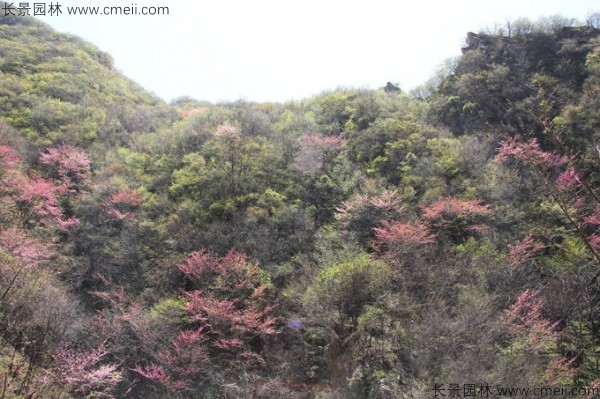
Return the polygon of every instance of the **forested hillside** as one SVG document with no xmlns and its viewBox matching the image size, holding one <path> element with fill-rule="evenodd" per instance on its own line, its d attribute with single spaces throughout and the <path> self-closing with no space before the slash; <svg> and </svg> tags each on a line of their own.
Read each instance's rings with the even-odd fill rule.
<svg viewBox="0 0 600 399">
<path fill-rule="evenodd" d="M 78 38 L 56 32 L 31 18 L 2 16 L 0 24 L 0 398 L 246 398 L 333 399 L 428 398 L 443 395 L 498 397 L 497 387 L 544 387 L 600 389 L 600 30 L 597 15 L 583 25 L 556 16 L 534 23 L 521 19 L 496 32 L 467 34 L 463 55 L 412 94 L 393 89 L 393 84 L 378 90 L 340 89 L 284 104 L 242 102 L 211 104 L 184 97 L 168 105 L 114 70 L 112 57 Z"/>
</svg>

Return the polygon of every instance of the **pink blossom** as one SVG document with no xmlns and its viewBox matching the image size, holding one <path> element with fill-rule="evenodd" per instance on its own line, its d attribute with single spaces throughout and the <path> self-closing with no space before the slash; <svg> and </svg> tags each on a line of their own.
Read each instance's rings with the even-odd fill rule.
<svg viewBox="0 0 600 399">
<path fill-rule="evenodd" d="M 600 378 L 597 378 L 588 384 L 587 388 L 589 391 L 588 397 L 592 397 L 592 393 L 593 394 L 600 392 Z"/>
<path fill-rule="evenodd" d="M 232 272 L 238 271 L 246 268 L 247 262 L 247 258 L 244 253 L 237 251 L 230 251 L 221 259 L 205 250 L 202 250 L 191 253 L 183 263 L 177 266 L 179 270 L 183 272 L 189 279 L 199 279 L 206 273 L 216 273 L 222 275 Z"/>
<path fill-rule="evenodd" d="M 273 308 L 265 305 L 267 286 L 262 280 L 257 266 L 249 262 L 244 252 L 232 251 L 221 257 L 205 250 L 199 250 L 190 254 L 187 259 L 176 267 L 198 288 L 185 292 L 185 307 L 194 327 L 180 331 L 177 337 L 165 348 L 156 353 L 155 362 L 133 369 L 137 374 L 162 385 L 170 391 L 175 393 L 190 389 L 205 377 L 207 366 L 214 356 L 219 356 L 244 353 L 250 350 L 248 340 L 264 335 L 271 335 L 279 333 L 275 327 L 277 319 L 270 316 Z"/>
<path fill-rule="evenodd" d="M 360 212 L 370 206 L 381 211 L 396 211 L 401 212 L 402 210 L 401 200 L 396 190 L 385 190 L 375 195 L 361 194 L 356 195 L 350 200 L 342 202 L 341 206 L 335 210 L 337 211 L 336 218 L 339 219 L 343 219 L 347 215 Z"/>
<path fill-rule="evenodd" d="M 164 367 L 159 365 L 151 364 L 147 366 L 138 366 L 132 370 L 141 376 L 150 380 L 161 383 L 168 383 L 169 379 Z"/>
<path fill-rule="evenodd" d="M 234 339 L 218 339 L 218 340 L 214 342 L 214 346 L 220 349 L 224 350 L 228 350 L 232 348 L 239 348 L 243 347 L 243 343 L 241 340 L 233 338 Z"/>
<path fill-rule="evenodd" d="M 55 187 L 45 179 L 38 178 L 34 180 L 24 180 L 16 199 L 17 203 L 21 205 L 25 216 L 30 210 L 41 222 L 46 223 L 50 221 L 57 221 L 61 219 L 63 214 L 62 209 L 60 208 L 58 200 L 55 194 Z"/>
<path fill-rule="evenodd" d="M 83 188 L 90 173 L 90 166 L 91 162 L 87 153 L 80 149 L 71 145 L 65 144 L 54 148 L 49 148 L 40 153 L 40 163 L 49 167 L 51 176 L 60 182 L 60 189 L 63 194 L 80 192 Z"/>
<path fill-rule="evenodd" d="M 204 273 L 208 271 L 215 271 L 218 267 L 218 261 L 214 255 L 205 250 L 202 250 L 191 253 L 183 263 L 176 267 L 187 277 L 191 279 L 200 279 Z"/>
<path fill-rule="evenodd" d="M 585 217 L 584 221 L 589 225 L 596 226 L 600 226 L 600 206 L 598 206 L 594 209 L 593 213 L 589 216 Z"/>
<path fill-rule="evenodd" d="M 486 236 L 490 234 L 490 228 L 488 225 L 482 224 L 475 224 L 473 225 L 468 227 L 468 231 L 469 230 L 481 236 Z"/>
<path fill-rule="evenodd" d="M 143 204 L 143 200 L 139 196 L 136 191 L 130 188 L 125 188 L 113 193 L 105 203 L 107 210 L 107 214 L 118 220 L 133 219 L 135 218 L 137 209 Z"/>
<path fill-rule="evenodd" d="M 340 137 L 336 136 L 325 136 L 317 134 L 305 134 L 301 136 L 300 141 L 303 147 L 318 148 L 322 150 L 331 150 L 340 148 L 343 141 Z"/>
<path fill-rule="evenodd" d="M 39 262 L 48 260 L 53 256 L 52 252 L 50 250 L 51 244 L 39 242 L 27 236 L 23 231 L 13 228 L 8 228 L 0 231 L 0 248 L 2 248 L 29 265 L 34 266 Z"/>
<path fill-rule="evenodd" d="M 508 244 L 509 254 L 509 264 L 513 267 L 521 266 L 525 264 L 535 257 L 538 252 L 544 248 L 542 244 L 534 241 L 532 236 L 530 234 L 522 240 L 513 244 Z"/>
<path fill-rule="evenodd" d="M 56 222 L 59 229 L 64 232 L 68 232 L 80 225 L 80 220 L 76 217 L 73 216 L 69 218 L 64 220 L 62 219 L 57 220 Z"/>
<path fill-rule="evenodd" d="M 12 148 L 4 145 L 0 145 L 0 172 L 4 172 L 6 170 L 14 168 L 19 164 L 19 158 Z"/>
<path fill-rule="evenodd" d="M 395 222 L 381 221 L 381 228 L 374 228 L 376 235 L 378 241 L 389 245 L 398 244 L 420 245 L 435 244 L 435 238 L 430 234 L 429 230 L 425 225 L 415 222 L 409 222 L 393 221 Z"/>
<path fill-rule="evenodd" d="M 128 218 L 128 215 L 120 212 L 119 210 L 112 208 L 114 209 L 109 209 L 107 212 L 108 215 L 118 220 L 124 220 Z"/>
<path fill-rule="evenodd" d="M 542 150 L 537 139 L 533 138 L 525 142 L 520 142 L 515 138 L 509 138 L 501 143 L 501 146 L 497 155 L 494 160 L 500 163 L 505 162 L 510 159 L 518 159 L 524 161 L 530 162 L 534 164 L 546 167 L 550 167 L 561 166 L 565 164 L 570 160 L 566 157 L 562 156 L 555 152 L 547 152 Z"/>
<path fill-rule="evenodd" d="M 599 235 L 595 233 L 589 236 L 588 239 L 591 245 L 596 249 L 600 249 L 600 235 Z"/>
<path fill-rule="evenodd" d="M 227 137 L 237 137 L 239 133 L 237 128 L 229 123 L 225 123 L 220 125 L 216 128 L 215 134 L 216 136 Z"/>
<path fill-rule="evenodd" d="M 516 338 L 523 338 L 530 350 L 545 350 L 550 345 L 555 345 L 559 335 L 556 331 L 557 323 L 553 324 L 544 318 L 542 314 L 543 300 L 537 299 L 538 291 L 525 290 L 518 298 L 516 302 L 506 311 L 504 320 L 508 323 L 511 334 Z"/>
<path fill-rule="evenodd" d="M 486 216 L 491 214 L 492 212 L 489 205 L 485 204 L 480 199 L 468 200 L 463 200 L 453 197 L 447 197 L 425 206 L 421 206 L 422 213 L 424 218 L 429 221 L 462 218 L 467 218 L 471 219 L 480 216 Z"/>
<path fill-rule="evenodd" d="M 53 354 L 54 366 L 49 372 L 56 384 L 63 386 L 79 396 L 83 397 L 92 396 L 107 398 L 113 398 L 111 391 L 122 379 L 121 371 L 118 370 L 118 365 L 113 363 L 107 363 L 101 364 L 108 352 L 101 346 L 95 349 L 87 351 L 76 351 L 69 348 L 62 348 Z"/>
<path fill-rule="evenodd" d="M 576 357 L 569 359 L 565 357 L 560 357 L 551 361 L 550 361 L 546 368 L 544 375 L 544 380 L 545 384 L 552 386 L 556 386 L 567 381 L 571 381 L 575 377 L 577 373 L 577 369 L 575 368 L 574 364 L 577 359 Z"/>
<path fill-rule="evenodd" d="M 582 184 L 578 173 L 575 168 L 571 167 L 565 171 L 560 174 L 556 181 L 558 187 L 563 190 L 571 190 L 579 188 Z"/>
<path fill-rule="evenodd" d="M 125 188 L 114 193 L 110 197 L 108 202 L 111 204 L 126 204 L 130 206 L 139 206 L 143 204 L 143 200 L 139 196 L 135 190 L 129 188 Z"/>
</svg>

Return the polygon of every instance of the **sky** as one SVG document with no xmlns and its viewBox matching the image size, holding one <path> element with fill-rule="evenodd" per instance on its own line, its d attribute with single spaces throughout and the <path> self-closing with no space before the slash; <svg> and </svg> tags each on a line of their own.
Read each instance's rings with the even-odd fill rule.
<svg viewBox="0 0 600 399">
<path fill-rule="evenodd" d="M 422 0 L 412 1 L 388 0 L 169 0 L 58 0 L 62 13 L 58 15 L 37 17 L 61 32 L 74 34 L 92 43 L 112 56 L 116 69 L 166 101 L 185 96 L 216 103 L 240 100 L 281 102 L 300 99 L 340 87 L 374 88 L 383 87 L 388 81 L 399 84 L 403 90 L 410 90 L 426 81 L 446 59 L 460 55 L 466 33 L 521 17 L 533 19 L 557 14 L 584 20 L 587 13 L 600 11 L 598 0 L 468 0 L 444 1 Z M 68 15 L 67 7 L 77 6 L 122 7 L 168 7 L 169 15 Z"/>
</svg>

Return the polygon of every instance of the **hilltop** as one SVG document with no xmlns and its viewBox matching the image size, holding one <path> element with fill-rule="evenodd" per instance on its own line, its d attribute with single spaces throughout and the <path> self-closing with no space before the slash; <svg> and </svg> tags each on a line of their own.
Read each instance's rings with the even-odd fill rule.
<svg viewBox="0 0 600 399">
<path fill-rule="evenodd" d="M 134 131 L 152 131 L 173 121 L 175 113 L 161 100 L 115 70 L 111 56 L 77 37 L 56 32 L 32 17 L 3 16 L 0 28 L 0 95 L 2 99 L 0 117 L 38 146 L 64 141 L 86 146 L 96 141 L 115 144 L 127 142 Z"/>
</svg>

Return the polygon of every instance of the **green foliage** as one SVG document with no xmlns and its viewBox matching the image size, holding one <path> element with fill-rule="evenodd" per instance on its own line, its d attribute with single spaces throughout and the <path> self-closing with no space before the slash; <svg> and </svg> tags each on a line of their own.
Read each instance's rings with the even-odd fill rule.
<svg viewBox="0 0 600 399">
<path fill-rule="evenodd" d="M 206 183 L 206 176 L 204 175 L 206 172 L 206 163 L 203 157 L 197 153 L 188 153 L 183 158 L 183 167 L 173 172 L 172 179 L 173 182 L 169 188 L 169 191 L 176 195 L 184 193 L 188 194 L 188 195 L 192 193 L 196 195 L 202 191 L 202 183 Z"/>
<path fill-rule="evenodd" d="M 27 132 L 43 147 L 61 141 L 68 141 L 81 145 L 87 145 L 100 139 L 106 142 L 122 142 L 128 140 L 127 133 L 143 130 L 164 123 L 157 121 L 158 117 L 172 120 L 174 114 L 161 107 L 159 100 L 144 91 L 134 83 L 113 70 L 111 57 L 77 38 L 71 36 L 54 34 L 48 27 L 30 18 L 17 18 L 14 25 L 3 25 L 0 31 L 0 51 L 2 55 L 0 91 L 4 105 L 0 117 L 7 119 L 16 127 Z"/>
<path fill-rule="evenodd" d="M 435 158 L 434 164 L 437 170 L 437 174 L 450 179 L 454 177 L 460 172 L 459 165 L 461 153 L 460 152 L 460 143 L 458 140 L 449 138 L 435 138 L 427 140 L 427 147 L 431 154 Z"/>
<path fill-rule="evenodd" d="M 314 113 L 319 130 L 326 135 L 339 135 L 344 129 L 350 120 L 352 113 L 350 106 L 350 102 L 356 98 L 357 94 L 354 90 L 342 90 L 324 94 L 315 98 L 311 104 L 314 109 Z"/>
<path fill-rule="evenodd" d="M 386 323 L 386 314 L 384 309 L 377 307 L 368 306 L 362 314 L 358 317 L 357 324 L 358 329 L 363 331 L 367 334 L 371 336 L 378 337 L 382 336 L 385 332 L 384 327 Z"/>
<path fill-rule="evenodd" d="M 190 324 L 193 320 L 188 316 L 188 312 L 185 306 L 185 300 L 181 298 L 167 298 L 155 304 L 148 312 L 148 318 L 150 321 L 154 321 L 171 324 L 171 325 L 176 326 L 183 327 Z"/>
<path fill-rule="evenodd" d="M 358 319 L 366 305 L 375 303 L 389 282 L 391 271 L 385 263 L 372 260 L 367 254 L 362 254 L 325 268 L 316 276 L 312 286 L 307 291 L 303 302 L 314 312 L 315 317 L 332 318 L 343 326 L 349 321 L 351 328 L 356 328 L 358 324 Z"/>
</svg>

